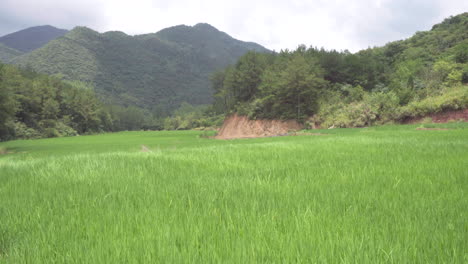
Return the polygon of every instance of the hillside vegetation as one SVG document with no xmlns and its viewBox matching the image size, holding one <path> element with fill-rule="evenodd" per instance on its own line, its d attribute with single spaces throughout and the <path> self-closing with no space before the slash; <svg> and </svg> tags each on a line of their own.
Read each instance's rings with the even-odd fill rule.
<svg viewBox="0 0 468 264">
<path fill-rule="evenodd" d="M 418 32 L 409 39 L 389 43 L 383 47 L 370 48 L 353 54 L 346 51 L 340 52 L 301 46 L 295 51 L 284 50 L 276 54 L 263 54 L 251 52 L 240 58 L 237 63 L 212 76 L 212 84 L 216 91 L 213 108 L 216 113 L 229 114 L 235 112 L 254 118 L 279 119 L 295 119 L 315 125 L 345 127 L 366 126 L 378 123 L 393 122 L 437 112 L 462 109 L 468 106 L 468 12 L 448 18 L 427 32 Z"/>
<path fill-rule="evenodd" d="M 13 60 L 15 64 L 43 73 L 57 75 L 67 80 L 76 80 L 94 87 L 99 97 L 106 103 L 119 105 L 124 107 L 133 106 L 158 114 L 170 112 L 180 106 L 183 101 L 192 104 L 206 104 L 212 102 L 213 91 L 210 86 L 209 76 L 213 71 L 221 69 L 234 62 L 242 55 L 251 50 L 262 52 L 269 52 L 258 44 L 243 42 L 235 39 L 207 24 L 199 24 L 192 27 L 186 26 L 181 26 L 165 29 L 157 33 L 133 36 L 126 35 L 122 32 L 107 32 L 101 34 L 86 27 L 77 27 L 62 37 L 52 41 L 43 47 Z"/>
<path fill-rule="evenodd" d="M 174 117 L 156 117 L 136 107 L 123 107 L 116 105 L 108 105 L 101 102 L 97 97 L 92 87 L 77 81 L 64 81 L 59 78 L 30 71 L 26 69 L 20 69 L 10 65 L 4 65 L 0 63 L 0 141 L 15 139 L 32 139 L 50 137 L 71 136 L 109 131 L 152 129 L 156 130 L 167 129 L 187 129 L 191 127 L 210 126 L 217 119 L 204 116 L 207 106 L 194 106 L 184 103 L 174 111 Z M 184 121 L 179 117 L 184 115 Z"/>
<path fill-rule="evenodd" d="M 95 95 L 93 90 L 76 82 L 65 82 L 53 77 L 15 68 L 14 66 L 0 64 L 0 141 L 18 138 L 29 139 L 45 137 L 70 136 L 81 134 L 111 130 L 110 124 L 111 120 L 109 113 L 105 111 Z"/>
<path fill-rule="evenodd" d="M 23 54 L 24 53 L 20 51 L 9 47 L 1 43 L 0 44 L 0 62 L 7 63 L 14 59 L 14 58 Z"/>
</svg>

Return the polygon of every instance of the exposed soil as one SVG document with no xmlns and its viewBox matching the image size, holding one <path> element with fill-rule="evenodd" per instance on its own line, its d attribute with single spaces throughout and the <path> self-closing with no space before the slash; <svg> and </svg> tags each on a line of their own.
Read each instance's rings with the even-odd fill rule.
<svg viewBox="0 0 468 264">
<path fill-rule="evenodd" d="M 278 120 L 250 120 L 248 117 L 235 114 L 227 117 L 224 121 L 223 126 L 219 129 L 218 134 L 213 138 L 220 139 L 226 139 L 249 138 L 278 136 L 295 135 L 306 135 L 303 133 L 296 133 L 294 132 L 305 128 L 295 120 L 288 120 L 284 121 Z M 414 118 L 410 118 L 402 122 L 405 124 L 412 124 L 421 123 L 426 118 L 431 118 L 433 123 L 446 123 L 451 120 L 459 120 L 468 121 L 468 109 L 451 111 L 432 114 L 422 117 Z M 418 128 L 418 130 L 448 130 L 441 128 Z M 308 134 L 309 135 L 325 135 L 327 134 L 313 133 Z"/>
<path fill-rule="evenodd" d="M 7 149 L 1 148 L 0 148 L 0 155 L 4 155 L 12 153 L 13 152 L 9 152 Z"/>
<path fill-rule="evenodd" d="M 247 138 L 264 137 L 279 136 L 286 135 L 292 131 L 295 131 L 303 129 L 303 126 L 294 120 L 280 121 L 282 120 L 251 120 L 244 116 L 238 116 L 237 113 L 226 118 L 215 139 L 226 139 Z"/>
<path fill-rule="evenodd" d="M 141 152 L 151 152 L 151 151 L 147 146 L 143 145 L 141 147 Z"/>
<path fill-rule="evenodd" d="M 468 109 L 463 109 L 465 110 L 460 110 L 450 111 L 439 113 L 432 114 L 422 117 L 406 119 L 403 123 L 408 124 L 412 124 L 419 123 L 424 120 L 423 119 L 427 118 L 431 118 L 433 123 L 446 123 L 451 120 L 459 120 L 468 121 Z"/>
</svg>

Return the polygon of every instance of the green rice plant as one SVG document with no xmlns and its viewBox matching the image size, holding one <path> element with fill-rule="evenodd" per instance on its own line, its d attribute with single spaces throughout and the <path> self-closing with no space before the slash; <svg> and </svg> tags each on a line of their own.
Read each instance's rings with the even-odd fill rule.
<svg viewBox="0 0 468 264">
<path fill-rule="evenodd" d="M 231 140 L 222 141 L 199 137 L 201 131 L 128 132 L 61 138 L 1 142 L 0 147 L 12 151 L 0 158 L 0 263 L 294 263 L 467 263 L 467 240 L 468 176 L 466 169 L 468 138 L 467 123 L 452 123 L 434 126 L 452 128 L 448 130 L 416 130 L 417 125 L 372 127 L 359 129 L 315 130 L 311 133 L 297 136 Z M 142 144 L 152 151 L 142 153 Z"/>
</svg>

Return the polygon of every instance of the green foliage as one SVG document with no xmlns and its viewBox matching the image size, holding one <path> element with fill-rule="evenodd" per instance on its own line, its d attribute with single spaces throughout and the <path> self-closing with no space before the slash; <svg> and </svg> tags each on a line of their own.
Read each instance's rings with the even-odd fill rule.
<svg viewBox="0 0 468 264">
<path fill-rule="evenodd" d="M 164 122 L 163 129 L 168 130 L 186 130 L 198 128 L 206 128 L 220 126 L 223 121 L 223 115 L 217 115 L 212 112 L 212 108 L 210 106 L 206 105 L 193 106 L 185 102 L 183 102 L 181 106 L 173 112 L 172 116 L 164 118 L 163 124 Z"/>
<path fill-rule="evenodd" d="M 421 117 L 431 113 L 437 113 L 445 111 L 454 110 L 458 110 L 468 108 L 468 86 L 464 85 L 461 85 L 456 87 L 449 89 L 440 95 L 426 98 L 420 101 L 414 101 L 407 105 L 400 108 L 398 112 L 398 119 L 403 120 L 410 117 Z"/>
<path fill-rule="evenodd" d="M 215 92 L 215 100 L 213 106 L 218 113 L 230 114 L 234 112 L 251 118 L 308 120 L 316 125 L 343 127 L 358 127 L 401 120 L 402 116 L 418 115 L 447 110 L 461 109 L 465 106 L 462 84 L 468 82 L 468 64 L 466 60 L 468 35 L 466 28 L 468 21 L 468 12 L 448 19 L 427 32 L 418 32 L 409 39 L 390 43 L 382 47 L 370 48 L 356 53 L 329 51 L 312 47 L 299 46 L 295 51 L 284 51 L 274 54 L 249 54 L 241 58 L 236 65 L 214 75 L 212 81 Z M 257 79 L 248 74 L 260 68 L 256 73 Z M 249 65 L 242 69 L 239 65 Z"/>
<path fill-rule="evenodd" d="M 219 112 L 229 113 L 234 112 L 254 118 L 274 118 L 303 120 L 317 110 L 316 103 L 319 91 L 325 87 L 326 82 L 323 78 L 323 72 L 316 59 L 307 58 L 303 50 L 299 49 L 294 52 L 284 52 L 276 57 L 269 54 L 249 53 L 242 57 L 234 67 L 229 67 L 223 72 L 217 73 L 211 78 L 216 91 L 215 96 L 214 108 Z"/>
<path fill-rule="evenodd" d="M 468 43 L 466 40 L 465 43 L 461 43 L 454 48 L 455 61 L 458 63 L 467 63 L 468 61 Z"/>
<path fill-rule="evenodd" d="M 345 98 L 345 101 L 350 102 L 354 102 L 362 100 L 363 96 L 364 98 L 365 93 L 362 87 L 359 85 L 353 87 L 352 85 L 348 84 L 343 84 L 345 85 L 340 85 L 340 89 Z"/>
<path fill-rule="evenodd" d="M 14 92 L 12 88 L 7 82 L 8 78 L 9 78 L 8 67 L 3 65 L 0 62 L 0 140 L 7 139 L 12 136 L 12 122 L 14 119 L 15 112 L 17 111 L 18 104 L 15 98 Z"/>
<path fill-rule="evenodd" d="M 332 95 L 321 103 L 320 111 L 317 116 L 314 117 L 313 121 L 324 127 L 361 127 L 387 123 L 393 120 L 397 117 L 396 112 L 399 106 L 399 99 L 394 92 L 373 92 L 371 93 L 366 93 L 361 100 L 355 100 L 348 103 L 343 98 L 344 95 L 340 93 Z"/>
<path fill-rule="evenodd" d="M 60 136 L 77 136 L 78 134 L 78 132 L 71 127 L 62 122 L 57 122 L 55 126 L 55 128 Z"/>
<path fill-rule="evenodd" d="M 14 125 L 14 134 L 15 138 L 22 139 L 33 139 L 40 138 L 42 137 L 41 133 L 33 128 L 26 126 L 24 123 L 20 122 L 15 122 Z"/>
<path fill-rule="evenodd" d="M 0 63 L 6 63 L 10 62 L 14 58 L 23 54 L 22 52 L 9 47 L 1 43 L 0 44 Z"/>
<path fill-rule="evenodd" d="M 210 87 L 209 74 L 234 62 L 249 50 L 268 52 L 265 48 L 253 43 L 248 43 L 236 40 L 221 32 L 207 25 L 200 24 L 193 27 L 179 26 L 163 30 L 158 33 L 134 36 L 130 36 L 120 32 L 107 32 L 102 34 L 84 27 L 77 27 L 62 37 L 54 40 L 41 48 L 15 59 L 13 63 L 44 73 L 52 75 L 59 75 L 66 80 L 80 81 L 94 87 L 99 98 L 106 104 L 114 104 L 125 108 L 130 107 L 140 108 L 153 113 L 158 107 L 167 112 L 174 111 L 183 101 L 194 105 L 211 103 L 213 92 Z"/>
<path fill-rule="evenodd" d="M 284 69 L 274 69 L 269 74 L 265 76 L 265 85 L 262 86 L 261 91 L 262 103 L 258 109 L 256 115 L 261 118 L 267 118 L 278 117 L 282 119 L 294 119 L 302 121 L 307 117 L 313 114 L 317 111 L 317 101 L 319 91 L 325 87 L 326 83 L 322 76 L 322 71 L 319 65 L 313 60 L 307 61 L 303 56 L 295 55 Z"/>
<path fill-rule="evenodd" d="M 103 126 L 105 114 L 100 103 L 96 97 L 92 89 L 77 82 L 64 82 L 52 77 L 38 74 L 25 70 L 20 70 L 14 67 L 0 64 L 0 140 L 6 140 L 16 138 L 23 138 L 28 139 L 46 137 L 73 136 L 78 134 L 93 133 L 108 130 L 112 127 Z"/>
</svg>

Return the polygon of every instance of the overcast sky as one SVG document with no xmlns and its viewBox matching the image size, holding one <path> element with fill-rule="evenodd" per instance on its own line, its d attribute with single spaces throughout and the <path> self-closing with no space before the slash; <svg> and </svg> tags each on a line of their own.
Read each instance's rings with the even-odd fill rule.
<svg viewBox="0 0 468 264">
<path fill-rule="evenodd" d="M 72 29 L 75 25 L 87 26 L 101 32 L 112 30 L 119 30 L 131 35 L 145 33 L 156 32 L 164 28 L 180 24 L 191 25 L 201 22 L 206 22 L 238 39 L 256 42 L 270 49 L 293 49 L 302 44 L 341 50 L 347 49 L 353 52 L 371 46 L 379 46 L 391 41 L 406 38 L 418 31 L 429 30 L 433 24 L 440 22 L 446 17 L 468 11 L 468 0 L 304 0 L 239 0 L 233 1 L 211 0 L 55 0 L 0 0 L 0 36 L 31 26 L 48 24 L 59 28 Z"/>
</svg>

